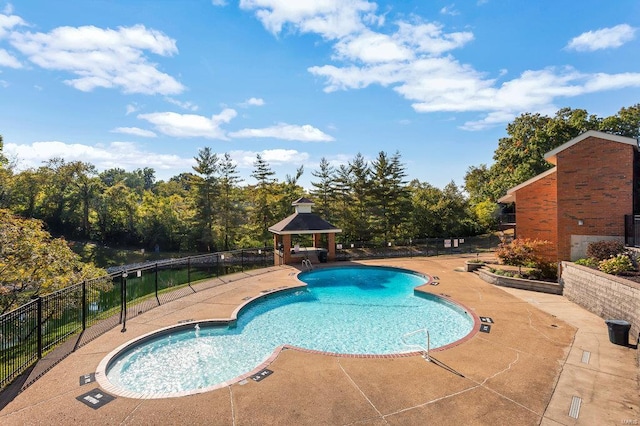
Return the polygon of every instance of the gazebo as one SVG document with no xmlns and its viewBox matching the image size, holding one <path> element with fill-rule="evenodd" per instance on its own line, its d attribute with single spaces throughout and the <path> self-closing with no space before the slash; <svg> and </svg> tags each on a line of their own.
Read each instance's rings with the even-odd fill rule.
<svg viewBox="0 0 640 426">
<path fill-rule="evenodd" d="M 313 263 L 327 260 L 331 261 L 335 259 L 335 234 L 343 231 L 312 212 L 313 203 L 309 198 L 301 197 L 292 203 L 296 212 L 267 229 L 274 234 L 274 265 L 291 264 L 307 259 Z M 313 247 L 300 247 L 298 243 L 292 246 L 292 235 L 308 235 L 313 235 Z M 323 234 L 327 236 L 324 248 L 322 238 Z"/>
</svg>

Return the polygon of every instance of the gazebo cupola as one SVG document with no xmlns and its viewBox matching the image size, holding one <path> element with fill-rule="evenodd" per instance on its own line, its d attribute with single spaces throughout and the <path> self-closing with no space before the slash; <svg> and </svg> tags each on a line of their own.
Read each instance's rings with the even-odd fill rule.
<svg viewBox="0 0 640 426">
<path fill-rule="evenodd" d="M 301 197 L 291 204 L 295 209 L 295 213 L 268 228 L 274 235 L 274 265 L 295 263 L 304 259 L 308 259 L 312 262 L 327 260 L 331 261 L 335 259 L 335 234 L 343 231 L 312 212 L 313 201 L 305 197 Z M 300 248 L 298 245 L 292 246 L 292 235 L 304 235 L 313 234 L 313 247 Z M 323 247 L 322 237 L 325 233 L 327 237 Z"/>
<path fill-rule="evenodd" d="M 311 213 L 312 211 L 312 207 L 314 204 L 312 201 L 307 198 L 303 197 L 302 197 L 297 200 L 292 203 L 292 206 L 296 207 L 295 208 L 295 212 L 298 213 Z"/>
</svg>

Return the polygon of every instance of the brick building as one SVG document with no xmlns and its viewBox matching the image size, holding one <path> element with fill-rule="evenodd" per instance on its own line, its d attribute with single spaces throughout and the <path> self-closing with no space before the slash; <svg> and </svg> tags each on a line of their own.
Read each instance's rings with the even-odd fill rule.
<svg viewBox="0 0 640 426">
<path fill-rule="evenodd" d="M 625 217 L 638 213 L 638 195 L 635 189 L 638 173 L 638 143 L 635 139 L 594 131 L 588 131 L 545 154 L 545 160 L 556 166 L 508 190 L 506 195 L 500 199 L 499 203 L 515 203 L 516 237 L 547 240 L 553 243 L 547 254 L 550 260 L 574 260 L 586 256 L 586 248 L 590 242 L 611 239 L 625 241 Z"/>
</svg>

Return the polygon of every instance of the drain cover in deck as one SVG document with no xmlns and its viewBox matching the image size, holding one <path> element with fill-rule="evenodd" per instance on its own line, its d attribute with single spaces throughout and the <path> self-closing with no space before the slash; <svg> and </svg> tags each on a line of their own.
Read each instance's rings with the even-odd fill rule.
<svg viewBox="0 0 640 426">
<path fill-rule="evenodd" d="M 115 399 L 115 397 L 105 393 L 101 389 L 97 388 L 77 397 L 76 399 L 88 406 L 94 409 L 97 409 L 110 402 Z"/>
<path fill-rule="evenodd" d="M 481 324 L 480 327 L 479 331 L 481 332 L 490 333 L 491 327 L 490 325 L 486 324 Z"/>
<path fill-rule="evenodd" d="M 491 319 L 493 318 L 487 317 L 479 317 L 481 321 L 481 322 L 488 323 L 493 323 L 495 322 Z"/>
<path fill-rule="evenodd" d="M 79 377 L 80 386 L 85 385 L 90 383 L 95 382 L 95 373 L 89 373 L 91 374 L 86 374 L 82 376 Z"/>
<path fill-rule="evenodd" d="M 252 376 L 251 375 L 251 379 L 257 382 L 261 381 L 262 380 L 267 377 L 273 373 L 274 372 L 268 369 L 264 369 Z"/>
</svg>

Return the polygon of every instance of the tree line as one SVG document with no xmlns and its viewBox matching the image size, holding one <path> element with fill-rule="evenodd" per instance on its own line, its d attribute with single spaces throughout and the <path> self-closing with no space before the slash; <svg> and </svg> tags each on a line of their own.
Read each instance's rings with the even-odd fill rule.
<svg viewBox="0 0 640 426">
<path fill-rule="evenodd" d="M 471 235 L 486 231 L 486 227 L 478 226 L 462 189 L 453 182 L 441 189 L 417 180 L 407 181 L 407 174 L 399 152 L 390 155 L 383 151 L 371 162 L 359 154 L 346 164 L 333 166 L 323 157 L 318 169 L 311 172 L 313 178 L 308 193 L 298 182 L 305 171 L 303 166 L 281 180 L 260 154 L 255 157 L 250 182 L 244 182 L 229 154 L 218 155 L 207 146 L 198 152 L 191 172 L 182 173 L 165 181 L 157 181 L 152 167 L 130 171 L 114 168 L 99 172 L 91 163 L 79 161 L 68 162 L 61 158 L 50 159 L 38 168 L 16 171 L 3 156 L 0 168 L 0 207 L 22 217 L 42 220 L 51 234 L 69 239 L 89 240 L 115 246 L 130 246 L 167 251 L 205 252 L 271 245 L 271 236 L 267 228 L 294 212 L 290 203 L 303 195 L 315 201 L 314 211 L 344 231 L 337 237 L 342 241 L 384 242 L 399 239 Z"/>
<path fill-rule="evenodd" d="M 462 188 L 451 181 L 442 189 L 416 179 L 409 180 L 399 152 L 389 154 L 382 151 L 370 162 L 360 153 L 345 164 L 333 165 L 324 157 L 312 172 L 311 186 L 307 192 L 298 182 L 305 171 L 302 166 L 292 175 L 279 179 L 266 160 L 259 155 L 255 159 L 249 182 L 243 180 L 229 154 L 216 154 L 208 146 L 198 151 L 192 171 L 180 174 L 165 181 L 156 179 L 154 169 L 146 167 L 132 171 L 114 168 L 99 172 L 91 163 L 53 158 L 36 168 L 17 171 L 2 153 L 2 140 L 0 136 L 0 207 L 20 217 L 39 219 L 53 235 L 100 242 L 107 245 L 130 246 L 167 251 L 205 252 L 271 245 L 271 236 L 267 228 L 292 213 L 291 202 L 302 196 L 310 197 L 315 203 L 314 211 L 344 232 L 338 235 L 339 242 L 369 241 L 373 243 L 433 237 L 470 236 L 496 229 L 499 208 L 496 202 L 508 189 L 550 168 L 543 156 L 547 152 L 588 130 L 597 130 L 637 138 L 640 125 L 640 104 L 619 110 L 614 116 L 600 118 L 582 109 L 562 108 L 553 117 L 528 113 L 520 115 L 507 125 L 507 136 L 499 140 L 492 165 L 482 164 L 468 168 Z"/>
</svg>

